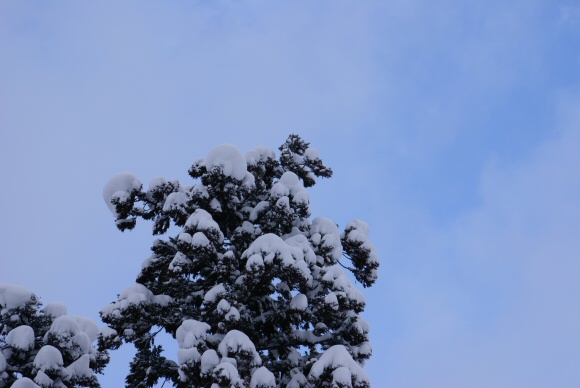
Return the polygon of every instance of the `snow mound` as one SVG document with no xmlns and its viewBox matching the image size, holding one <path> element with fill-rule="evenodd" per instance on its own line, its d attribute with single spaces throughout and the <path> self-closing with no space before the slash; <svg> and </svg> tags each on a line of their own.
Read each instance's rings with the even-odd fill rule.
<svg viewBox="0 0 580 388">
<path fill-rule="evenodd" d="M 182 322 L 182 323 L 178 328 L 176 332 L 176 338 L 181 349 L 187 349 L 192 348 L 196 346 L 206 338 L 207 332 L 212 328 L 206 323 L 191 319 L 189 319 Z"/>
<path fill-rule="evenodd" d="M 254 344 L 246 334 L 240 331 L 236 330 L 231 330 L 225 335 L 223 339 L 218 346 L 218 352 L 224 357 L 228 357 L 230 352 L 237 353 L 242 353 L 249 354 L 253 355 L 253 365 L 261 365 L 262 361 L 261 358 L 255 348 Z"/>
<path fill-rule="evenodd" d="M 142 184 L 135 176 L 129 173 L 121 173 L 112 177 L 103 188 L 103 198 L 112 213 L 117 217 L 116 206 L 110 201 L 115 197 L 121 198 L 128 197 L 131 192 L 141 190 Z"/>
<path fill-rule="evenodd" d="M 161 306 L 165 306 L 171 302 L 172 298 L 167 295 L 155 295 L 142 284 L 137 283 L 132 286 L 124 290 L 119 296 L 119 300 L 104 307 L 100 312 L 104 315 L 118 314 L 131 306 L 142 304 L 153 303 Z"/>
<path fill-rule="evenodd" d="M 63 359 L 60 351 L 56 348 L 50 345 L 44 345 L 38 352 L 34 360 L 34 368 L 42 371 L 58 369 L 63 366 Z"/>
<path fill-rule="evenodd" d="M 223 144 L 215 147 L 210 151 L 204 162 L 208 171 L 212 170 L 216 167 L 220 167 L 223 174 L 239 181 L 241 181 L 245 178 L 247 171 L 247 166 L 246 159 L 241 151 L 236 146 L 229 144 Z"/>
<path fill-rule="evenodd" d="M 33 329 L 29 326 L 25 325 L 21 325 L 11 330 L 6 337 L 6 343 L 14 348 L 25 350 L 29 350 L 34 348 L 35 336 Z"/>
<path fill-rule="evenodd" d="M 65 304 L 57 302 L 53 302 L 46 305 L 43 310 L 44 314 L 52 318 L 56 318 L 60 316 L 68 314 L 67 313 L 67 308 Z"/>
<path fill-rule="evenodd" d="M 325 351 L 322 355 L 319 360 L 314 363 L 309 374 L 309 379 L 314 380 L 320 378 L 324 371 L 329 369 L 333 370 L 333 379 L 335 383 L 345 383 L 348 376 L 353 377 L 357 383 L 367 383 L 370 387 L 370 382 L 367 374 L 358 363 L 353 360 L 346 348 L 342 345 L 334 345 Z M 347 386 L 351 384 L 351 380 L 349 377 L 347 384 Z"/>
<path fill-rule="evenodd" d="M 276 155 L 274 151 L 268 147 L 263 146 L 259 146 L 252 149 L 246 153 L 246 160 L 247 164 L 253 166 L 268 159 L 276 159 Z"/>
<path fill-rule="evenodd" d="M 92 377 L 93 373 L 89 366 L 90 362 L 90 357 L 88 354 L 84 354 L 69 365 L 66 369 L 69 374 L 73 376 L 82 377 Z"/>
<path fill-rule="evenodd" d="M 22 287 L 4 283 L 0 283 L 0 308 L 4 308 L 9 310 L 14 309 L 20 307 L 24 305 L 31 300 L 33 293 L 25 288 Z"/>
<path fill-rule="evenodd" d="M 255 371 L 252 375 L 250 383 L 250 388 L 272 388 L 276 387 L 276 380 L 274 374 L 266 368 L 267 367 L 262 366 Z"/>
<path fill-rule="evenodd" d="M 24 377 L 19 379 L 12 385 L 12 388 L 40 388 L 40 386 L 35 383 L 31 380 L 28 378 Z"/>
<path fill-rule="evenodd" d="M 325 217 L 320 216 L 313 220 L 311 228 L 311 239 L 314 245 L 319 246 L 325 250 L 330 250 L 330 256 L 333 262 L 340 260 L 343 251 L 340 237 L 340 233 L 336 224 L 331 220 Z"/>
</svg>

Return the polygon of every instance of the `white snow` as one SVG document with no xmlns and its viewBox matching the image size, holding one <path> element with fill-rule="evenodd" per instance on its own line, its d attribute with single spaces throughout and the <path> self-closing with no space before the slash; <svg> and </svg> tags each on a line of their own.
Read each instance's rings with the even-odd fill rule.
<svg viewBox="0 0 580 388">
<path fill-rule="evenodd" d="M 267 367 L 262 366 L 255 371 L 252 375 L 250 383 L 250 388 L 272 388 L 276 387 L 276 382 L 274 374 L 266 368 Z"/>
<path fill-rule="evenodd" d="M 341 384 L 346 388 L 346 387 L 350 387 L 352 386 L 351 381 L 351 374 L 350 370 L 346 367 L 339 367 L 332 372 L 333 380 L 334 383 Z"/>
<path fill-rule="evenodd" d="M 205 351 L 201 357 L 201 374 L 205 374 L 207 373 L 217 365 L 219 364 L 219 357 L 216 351 L 212 349 L 209 349 Z"/>
<path fill-rule="evenodd" d="M 256 350 L 254 344 L 246 334 L 240 331 L 236 330 L 231 330 L 225 335 L 223 339 L 218 346 L 218 352 L 224 357 L 228 357 L 229 352 L 235 352 L 233 353 L 241 352 L 248 353 L 253 355 L 253 365 L 261 365 L 262 361 L 260 356 Z"/>
<path fill-rule="evenodd" d="M 122 291 L 119 296 L 119 300 L 104 307 L 100 312 L 104 315 L 119 314 L 114 312 L 117 310 L 124 310 L 133 305 L 137 305 L 143 303 L 154 303 L 163 306 L 165 306 L 173 300 L 169 295 L 155 295 L 142 284 L 137 283 Z"/>
<path fill-rule="evenodd" d="M 65 304 L 58 302 L 53 302 L 46 305 L 43 310 L 44 314 L 52 318 L 56 318 L 60 316 L 68 314 L 67 313 L 67 308 Z"/>
<path fill-rule="evenodd" d="M 226 291 L 224 285 L 220 283 L 221 284 L 219 284 L 215 286 L 206 293 L 204 297 L 204 302 L 208 303 L 212 303 L 215 302 L 218 297 L 226 293 Z"/>
<path fill-rule="evenodd" d="M 236 321 L 240 319 L 240 314 L 237 308 L 236 308 L 232 306 L 228 312 L 225 316 L 225 319 L 229 321 L 230 320 Z"/>
<path fill-rule="evenodd" d="M 245 157 L 248 165 L 256 165 L 260 162 L 262 162 L 268 159 L 276 159 L 276 155 L 273 149 L 263 146 L 259 146 L 254 148 L 247 152 Z"/>
<path fill-rule="evenodd" d="M 217 378 L 222 377 L 227 378 L 230 382 L 230 387 L 236 387 L 240 386 L 241 382 L 240 377 L 239 379 L 239 374 L 236 367 L 230 363 L 226 362 L 223 362 L 215 366 L 213 373 Z"/>
<path fill-rule="evenodd" d="M 331 292 L 325 296 L 324 301 L 325 303 L 330 305 L 334 310 L 337 310 L 339 307 L 338 300 L 336 294 L 333 292 Z"/>
<path fill-rule="evenodd" d="M 249 219 L 253 222 L 257 220 L 259 214 L 266 210 L 269 206 L 269 202 L 267 201 L 260 201 L 252 210 L 250 214 Z"/>
<path fill-rule="evenodd" d="M 335 370 L 343 367 L 347 369 L 351 376 L 354 376 L 356 382 L 365 382 L 371 385 L 367 374 L 357 362 L 352 359 L 346 348 L 342 345 L 334 345 L 326 350 L 317 361 L 313 364 L 309 374 L 309 379 L 318 379 L 323 374 L 326 369 L 330 369 Z M 333 372 L 333 379 L 339 378 L 337 379 L 343 380 L 346 376 L 346 371 L 341 370 L 335 375 Z M 339 382 L 336 379 L 335 382 Z"/>
<path fill-rule="evenodd" d="M 303 311 L 308 307 L 308 301 L 306 295 L 302 294 L 297 294 L 297 295 L 293 297 L 290 303 L 290 308 L 294 310 L 298 310 Z"/>
<path fill-rule="evenodd" d="M 182 267 L 192 263 L 192 262 L 186 255 L 179 251 L 178 251 L 170 263 L 168 267 L 171 270 L 176 272 L 180 272 L 182 271 Z"/>
<path fill-rule="evenodd" d="M 363 294 L 358 290 L 354 286 L 350 281 L 341 268 L 336 265 L 334 265 L 326 268 L 326 272 L 323 276 L 321 280 L 333 283 L 332 284 L 332 288 L 337 294 L 341 293 L 350 300 L 360 303 L 365 303 L 365 298 Z"/>
<path fill-rule="evenodd" d="M 70 375 L 80 377 L 92 377 L 93 373 L 89 365 L 90 363 L 90 357 L 88 354 L 84 354 L 69 365 L 66 369 Z"/>
<path fill-rule="evenodd" d="M 307 381 L 306 377 L 302 374 L 298 368 L 294 368 L 291 372 L 292 377 L 286 388 L 301 388 L 307 386 Z"/>
<path fill-rule="evenodd" d="M 287 171 L 282 176 L 279 181 L 272 186 L 270 193 L 273 198 L 278 198 L 291 195 L 293 198 L 293 202 L 299 203 L 302 202 L 309 202 L 309 195 L 303 186 L 299 178 L 295 173 Z"/>
<path fill-rule="evenodd" d="M 217 232 L 219 236 L 218 244 L 223 243 L 224 236 L 220 229 L 218 224 L 214 221 L 211 215 L 206 211 L 202 209 L 196 209 L 194 213 L 190 215 L 185 224 L 185 228 L 192 230 L 199 231 L 207 231 L 211 230 Z"/>
<path fill-rule="evenodd" d="M 192 319 L 188 319 L 183 321 L 176 331 L 176 338 L 181 349 L 187 349 L 195 347 L 200 343 L 204 341 L 207 335 L 207 332 L 212 328 L 206 323 L 202 322 Z"/>
<path fill-rule="evenodd" d="M 251 255 L 248 259 L 246 263 L 246 270 L 250 272 L 263 270 L 264 266 L 264 262 L 261 254 L 256 253 L 256 254 Z"/>
<path fill-rule="evenodd" d="M 229 176 L 237 180 L 242 181 L 246 175 L 247 169 L 246 159 L 241 151 L 236 146 L 229 144 L 223 144 L 215 147 L 210 151 L 204 162 L 208 172 L 218 165 L 221 169 L 224 175 Z"/>
<path fill-rule="evenodd" d="M 222 314 L 224 314 L 228 312 L 230 310 L 231 306 L 229 302 L 225 299 L 223 299 L 218 303 L 217 307 L 217 311 Z"/>
<path fill-rule="evenodd" d="M 29 350 L 34 348 L 35 336 L 33 329 L 29 326 L 25 325 L 21 325 L 11 330 L 8 334 L 5 339 L 7 344 L 15 348 L 23 350 Z"/>
<path fill-rule="evenodd" d="M 193 347 L 193 348 L 182 349 L 178 349 L 178 361 L 180 365 L 182 365 L 190 361 L 194 362 L 194 363 L 198 362 L 201 358 L 201 356 L 197 348 Z"/>
<path fill-rule="evenodd" d="M 209 246 L 211 245 L 210 241 L 203 232 L 197 232 L 192 236 L 192 240 L 191 244 L 195 247 L 200 247 Z"/>
<path fill-rule="evenodd" d="M 310 147 L 306 149 L 304 153 L 304 157 L 309 159 L 311 160 L 315 160 L 320 158 L 317 149 Z"/>
<path fill-rule="evenodd" d="M 100 330 L 98 326 L 95 321 L 89 318 L 85 317 L 74 316 L 73 318 L 75 319 L 80 330 L 87 335 L 91 343 L 95 341 L 98 337 Z"/>
<path fill-rule="evenodd" d="M 33 293 L 25 288 L 18 286 L 5 283 L 0 283 L 0 309 L 14 309 L 24 305 L 31 300 Z"/>
<path fill-rule="evenodd" d="M 167 183 L 165 178 L 163 177 L 154 177 L 150 182 L 148 191 L 150 192 L 155 190 L 159 187 L 164 185 Z"/>
<path fill-rule="evenodd" d="M 222 208 L 220 202 L 215 198 L 213 198 L 210 202 L 210 207 L 217 212 L 221 212 L 222 210 Z"/>
<path fill-rule="evenodd" d="M 112 177 L 103 188 L 103 198 L 112 213 L 117 217 L 116 206 L 110 202 L 114 196 L 119 197 L 123 195 L 128 195 L 132 192 L 141 190 L 142 184 L 135 176 L 129 173 L 121 173 Z"/>
<path fill-rule="evenodd" d="M 40 388 L 40 386 L 36 384 L 31 380 L 28 378 L 24 377 L 19 379 L 12 385 L 12 388 Z"/>
<path fill-rule="evenodd" d="M 165 200 L 163 207 L 163 211 L 168 213 L 172 211 L 183 210 L 188 200 L 188 195 L 182 192 L 178 191 L 169 194 Z"/>
<path fill-rule="evenodd" d="M 85 354 L 90 352 L 91 348 L 91 344 L 92 342 L 87 333 L 81 331 L 81 332 L 77 333 L 72 339 L 72 344 L 78 346 L 81 352 Z"/>
<path fill-rule="evenodd" d="M 314 219 L 311 226 L 311 239 L 315 245 L 320 245 L 322 247 L 331 249 L 331 259 L 335 262 L 340 260 L 343 251 L 340 237 L 340 233 L 336 224 L 332 220 L 321 216 Z"/>
<path fill-rule="evenodd" d="M 75 336 L 80 330 L 79 326 L 76 319 L 71 316 L 64 315 L 57 318 L 52 322 L 49 332 L 61 335 L 70 335 Z"/>
<path fill-rule="evenodd" d="M 38 384 L 42 387 L 53 387 L 54 385 L 54 381 L 45 373 L 41 370 L 39 370 L 36 375 L 34 379 L 34 382 Z"/>
<path fill-rule="evenodd" d="M 63 359 L 60 351 L 56 348 L 50 345 L 44 345 L 38 352 L 34 360 L 33 366 L 37 369 L 43 371 L 53 369 L 57 369 L 63 366 Z"/>
<path fill-rule="evenodd" d="M 5 356 L 4 355 L 0 350 L 0 378 L 2 375 L 2 371 L 3 373 L 6 369 L 7 363 Z"/>
</svg>

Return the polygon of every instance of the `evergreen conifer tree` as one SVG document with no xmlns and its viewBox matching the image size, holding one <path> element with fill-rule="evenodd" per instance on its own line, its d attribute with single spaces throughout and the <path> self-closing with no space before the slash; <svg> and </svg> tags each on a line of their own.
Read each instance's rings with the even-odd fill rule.
<svg viewBox="0 0 580 388">
<path fill-rule="evenodd" d="M 366 305 L 363 295 L 353 284 L 342 268 L 348 269 L 365 288 L 376 282 L 379 262 L 368 236 L 368 224 L 358 220 L 351 221 L 341 233 L 334 222 L 321 216 L 310 221 L 309 195 L 305 188 L 315 185 L 317 177 L 330 177 L 333 171 L 324 165 L 315 149 L 296 135 L 291 135 L 281 147 L 279 160 L 273 150 L 263 147 L 253 149 L 244 156 L 234 145 L 216 146 L 206 158 L 197 160 L 188 171 L 195 182 L 189 186 L 159 178 L 154 179 L 146 191 L 138 179 L 130 174 L 121 174 L 112 178 L 104 188 L 104 199 L 115 216 L 117 227 L 122 231 L 134 228 L 139 217 L 153 222 L 154 235 L 165 235 L 171 224 L 181 228 L 179 234 L 154 241 L 151 256 L 144 261 L 135 284 L 122 292 L 116 301 L 101 310 L 102 320 L 111 327 L 110 335 L 101 338 L 101 348 L 116 348 L 123 342 L 133 343 L 137 350 L 126 381 L 128 387 L 152 387 L 160 379 L 169 380 L 178 387 L 369 387 L 370 383 L 362 367 L 371 354 L 368 324 L 360 315 Z M 154 339 L 163 329 L 179 343 L 178 362 L 167 359 Z"/>
<path fill-rule="evenodd" d="M 13 386 L 53 388 L 60 387 L 100 387 L 94 372 L 101 373 L 109 360 L 107 350 L 98 350 L 93 346 L 101 332 L 95 322 L 88 318 L 67 315 L 66 306 L 60 303 L 50 303 L 43 308 L 38 298 L 30 291 L 22 287 L 6 284 L 0 284 L 0 388 Z"/>
</svg>

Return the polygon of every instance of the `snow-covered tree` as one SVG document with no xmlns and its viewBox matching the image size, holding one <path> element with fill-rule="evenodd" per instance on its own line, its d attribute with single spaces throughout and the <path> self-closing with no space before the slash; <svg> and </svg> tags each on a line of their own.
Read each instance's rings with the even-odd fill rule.
<svg viewBox="0 0 580 388">
<path fill-rule="evenodd" d="M 50 303 L 43 308 L 38 298 L 30 291 L 22 287 L 0 283 L 0 387 L 41 387 L 45 388 L 60 387 L 100 387 L 94 372 L 101 373 L 109 360 L 107 350 L 99 350 L 95 347 L 100 331 L 95 322 L 88 318 L 67 315 L 66 306 L 61 303 Z"/>
<path fill-rule="evenodd" d="M 151 256 L 143 262 L 135 284 L 121 292 L 117 300 L 102 309 L 101 317 L 112 329 L 102 340 L 102 348 L 117 348 L 123 341 L 135 344 L 136 353 L 126 380 L 128 387 L 152 387 L 159 379 L 169 380 L 177 387 L 366 387 L 371 385 L 362 367 L 371 354 L 368 324 L 360 315 L 365 306 L 364 296 L 353 284 L 345 269 L 365 288 L 376 282 L 379 262 L 369 236 L 369 225 L 359 220 L 350 221 L 341 233 L 334 222 L 324 216 L 310 220 L 309 194 L 306 188 L 315 185 L 317 177 L 330 177 L 333 173 L 320 159 L 316 150 L 296 135 L 291 135 L 280 148 L 279 159 L 273 150 L 263 147 L 252 149 L 245 155 L 233 145 L 220 145 L 210 151 L 206 158 L 197 160 L 189 170 L 194 183 L 184 187 L 179 181 L 154 178 L 146 190 L 136 177 L 127 173 L 114 176 L 104 188 L 104 199 L 115 217 L 117 226 L 121 231 L 134 228 L 138 218 L 152 220 L 154 235 L 164 235 L 172 224 L 180 228 L 176 235 L 154 241 Z M 179 348 L 176 362 L 166 358 L 155 336 L 163 329 L 177 340 Z"/>
</svg>

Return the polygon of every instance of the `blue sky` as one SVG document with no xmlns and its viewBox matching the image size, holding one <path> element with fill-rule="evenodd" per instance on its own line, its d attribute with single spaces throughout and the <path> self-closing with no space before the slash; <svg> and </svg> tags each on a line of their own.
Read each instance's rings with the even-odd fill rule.
<svg viewBox="0 0 580 388">
<path fill-rule="evenodd" d="M 0 11 L 0 281 L 22 285 L 36 292 L 45 302 L 63 301 L 71 313 L 98 318 L 97 311 L 133 282 L 153 240 L 146 222 L 130 233 L 119 233 L 101 196 L 103 184 L 116 173 L 129 170 L 146 183 L 157 176 L 187 180 L 187 168 L 219 143 L 233 143 L 245 151 L 259 144 L 277 148 L 291 132 L 300 133 L 335 171 L 333 179 L 321 181 L 311 192 L 313 215 L 326 215 L 343 227 L 353 217 L 367 221 L 382 263 L 377 285 L 365 291 L 374 353 L 366 368 L 375 387 L 580 387 L 580 152 L 580 3 L 572 1 L 387 1 L 375 2 L 205 2 L 81 2 L 3 1 Z M 105 387 L 121 386 L 129 352 L 118 352 L 101 380 Z"/>
</svg>

